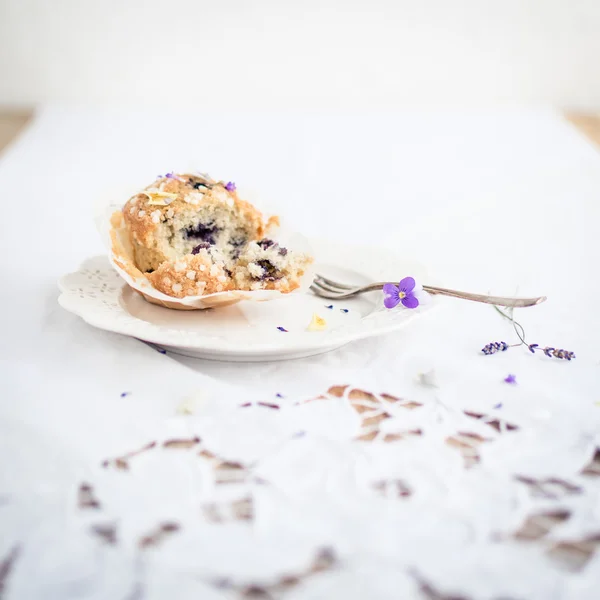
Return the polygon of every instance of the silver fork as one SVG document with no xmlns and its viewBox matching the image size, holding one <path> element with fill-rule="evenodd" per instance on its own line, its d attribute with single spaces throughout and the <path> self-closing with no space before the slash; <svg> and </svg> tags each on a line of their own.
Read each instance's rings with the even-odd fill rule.
<svg viewBox="0 0 600 600">
<path fill-rule="evenodd" d="M 526 298 L 505 297 L 477 294 L 424 285 L 422 286 L 425 291 L 433 295 L 443 295 L 478 302 L 507 307 L 526 307 L 538 305 L 546 300 L 546 296 Z M 368 292 L 381 290 L 386 282 L 380 282 L 358 287 L 337 282 L 320 275 L 316 275 L 310 289 L 318 296 L 329 299 L 347 299 Z"/>
</svg>

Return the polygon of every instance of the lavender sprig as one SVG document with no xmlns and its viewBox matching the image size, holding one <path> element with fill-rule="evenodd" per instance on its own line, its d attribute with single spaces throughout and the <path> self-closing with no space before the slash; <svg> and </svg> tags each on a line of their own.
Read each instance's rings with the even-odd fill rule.
<svg viewBox="0 0 600 600">
<path fill-rule="evenodd" d="M 499 351 L 506 351 L 508 348 L 526 345 L 531 352 L 542 351 L 546 356 L 570 361 L 576 357 L 574 352 L 563 349 L 558 349 L 547 346 L 542 348 L 537 344 L 528 344 L 525 339 L 525 333 L 524 329 L 519 323 L 514 320 L 513 315 L 514 309 L 511 308 L 508 313 L 503 311 L 496 306 L 492 307 L 504 318 L 510 321 L 521 343 L 510 345 L 503 341 L 490 343 L 483 347 L 481 351 L 486 355 L 494 354 Z"/>
<path fill-rule="evenodd" d="M 571 360 L 576 357 L 573 352 L 562 349 L 556 349 L 552 347 L 548 347 L 540 348 L 538 344 L 530 344 L 528 347 L 531 352 L 535 353 L 536 349 L 542 351 L 546 356 L 551 357 L 555 357 L 561 359 Z"/>
<path fill-rule="evenodd" d="M 499 351 L 505 351 L 510 347 L 507 343 L 503 341 L 499 342 L 493 342 L 488 344 L 482 348 L 482 352 L 487 355 L 493 354 Z"/>
</svg>

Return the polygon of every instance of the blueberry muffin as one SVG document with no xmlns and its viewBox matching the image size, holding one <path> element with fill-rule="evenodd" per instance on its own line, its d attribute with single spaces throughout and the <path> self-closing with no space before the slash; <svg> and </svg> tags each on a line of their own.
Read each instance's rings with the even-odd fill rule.
<svg viewBox="0 0 600 600">
<path fill-rule="evenodd" d="M 260 212 L 249 203 L 239 198 L 234 184 L 215 181 L 207 175 L 168 173 L 131 198 L 123 208 L 122 215 L 130 239 L 135 265 L 148 279 L 155 288 L 168 295 L 179 298 L 232 290 L 252 291 L 262 289 L 277 290 L 286 293 L 299 287 L 301 278 L 312 258 L 281 247 L 267 236 L 270 229 L 279 223 L 275 216 L 265 222 Z"/>
</svg>

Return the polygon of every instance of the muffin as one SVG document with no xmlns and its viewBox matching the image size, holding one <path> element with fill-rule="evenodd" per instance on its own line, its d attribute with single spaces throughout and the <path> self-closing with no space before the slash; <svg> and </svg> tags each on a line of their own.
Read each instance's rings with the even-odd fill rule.
<svg viewBox="0 0 600 600">
<path fill-rule="evenodd" d="M 235 184 L 215 181 L 205 174 L 178 174 L 168 173 L 128 200 L 121 213 L 130 239 L 135 265 L 148 279 L 155 288 L 168 295 L 179 298 L 232 290 L 277 290 L 285 294 L 299 287 L 301 277 L 312 260 L 310 256 L 284 248 L 267 236 L 270 230 L 279 224 L 277 216 L 265 221 L 261 213 L 249 203 L 238 197 Z"/>
</svg>

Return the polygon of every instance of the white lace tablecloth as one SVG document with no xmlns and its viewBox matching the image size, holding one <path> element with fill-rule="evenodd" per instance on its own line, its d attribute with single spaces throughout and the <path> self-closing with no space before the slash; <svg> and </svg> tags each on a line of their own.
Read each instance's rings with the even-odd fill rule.
<svg viewBox="0 0 600 600">
<path fill-rule="evenodd" d="M 2 280 L 2 358 L 0 414 L 0 597 L 8 599 L 232 599 L 237 598 L 495 600 L 597 598 L 600 574 L 600 420 L 599 277 L 600 155 L 554 113 L 357 115 L 349 116 L 103 114 L 55 108 L 44 109 L 31 127 L 0 161 Z M 190 165 L 261 191 L 305 234 L 381 245 L 427 264 L 433 284 L 506 295 L 548 294 L 546 304 L 517 312 L 531 342 L 573 350 L 578 357 L 570 363 L 518 348 L 486 357 L 479 350 L 490 341 L 517 341 L 510 326 L 489 307 L 447 299 L 440 308 L 398 333 L 352 344 L 329 354 L 296 361 L 258 364 L 227 364 L 162 355 L 143 343 L 93 329 L 57 306 L 56 279 L 103 250 L 90 217 L 99 192 L 125 180 L 141 182 L 180 165 Z M 508 373 L 516 375 L 516 385 L 503 382 Z"/>
</svg>

